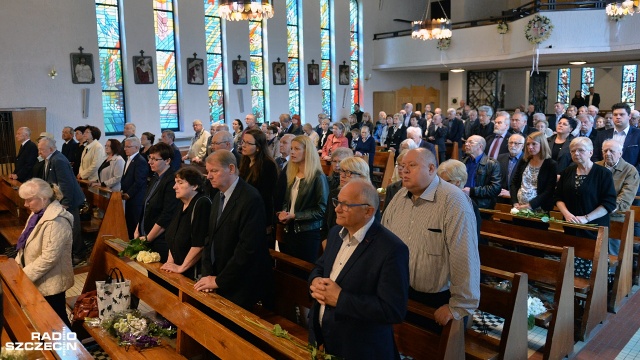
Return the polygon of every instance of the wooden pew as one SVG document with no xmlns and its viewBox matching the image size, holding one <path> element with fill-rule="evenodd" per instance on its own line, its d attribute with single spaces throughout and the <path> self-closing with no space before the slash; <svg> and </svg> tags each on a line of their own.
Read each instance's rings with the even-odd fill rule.
<svg viewBox="0 0 640 360">
<path fill-rule="evenodd" d="M 597 232 L 597 239 L 593 240 L 569 235 L 563 233 L 525 227 L 497 221 L 486 220 L 481 223 L 481 235 L 493 239 L 497 235 L 530 242 L 555 246 L 566 246 L 575 248 L 575 256 L 592 261 L 593 265 L 590 279 L 575 277 L 573 283 L 577 298 L 584 302 L 584 311 L 577 336 L 581 340 L 585 341 L 589 339 L 592 331 L 596 326 L 605 320 L 607 312 L 608 237 L 608 227 L 590 227 L 582 225 L 565 225 Z M 481 212 L 496 213 L 494 211 L 481 208 Z M 537 221 L 537 219 L 528 219 L 532 221 Z"/>
<path fill-rule="evenodd" d="M 301 349 L 288 340 L 275 336 L 269 331 L 250 323 L 249 320 L 259 323 L 270 329 L 274 326 L 216 294 L 199 292 L 193 289 L 194 282 L 180 274 L 168 273 L 160 270 L 161 263 L 139 264 L 143 268 L 161 278 L 177 291 L 177 295 L 159 285 L 131 266 L 129 258 L 118 258 L 117 252 L 123 249 L 122 245 L 108 241 L 103 237 L 98 237 L 92 256 L 92 266 L 84 286 L 83 293 L 95 289 L 95 281 L 103 278 L 110 268 L 117 267 L 123 272 L 125 278 L 131 280 L 131 292 L 176 326 L 178 330 L 175 350 L 167 346 L 151 350 L 163 353 L 152 356 L 161 359 L 170 357 L 189 358 L 209 352 L 220 358 L 240 358 L 263 359 L 277 358 L 296 359 L 307 359 L 309 355 L 308 351 Z M 112 358 L 130 359 L 132 350 L 127 353 L 123 347 L 118 347 L 114 340 L 100 330 L 86 328 L 89 332 Z M 151 358 L 146 349 L 142 354 Z"/>
<path fill-rule="evenodd" d="M 3 347 L 7 342 L 33 342 L 32 333 L 47 334 L 51 335 L 55 333 L 71 333 L 69 329 L 51 307 L 15 261 L 4 256 L 0 256 L 0 275 L 2 291 L 2 314 L 4 321 L 4 330 L 2 340 Z M 94 359 L 91 355 L 77 339 L 65 338 L 65 343 L 60 347 L 56 346 L 51 350 L 43 350 L 38 352 L 38 356 L 45 359 Z"/>
<path fill-rule="evenodd" d="M 636 247 L 640 247 L 640 236 L 635 236 L 634 232 L 633 243 L 633 248 L 634 248 L 632 257 L 634 262 L 638 265 L 640 258 L 640 254 L 635 249 Z M 640 285 L 640 266 L 636 266 L 632 272 L 632 285 Z M 640 206 L 632 205 L 631 208 L 636 214 L 640 214 Z M 635 217 L 635 222 L 640 222 L 640 215 Z M 637 195 L 635 200 L 639 200 Z"/>
<path fill-rule="evenodd" d="M 4 210 L 0 212 L 0 236 L 5 239 L 8 245 L 15 246 L 19 237 L 23 230 L 30 211 L 24 207 L 24 200 L 19 197 L 18 190 L 21 184 L 19 181 L 10 179 L 6 176 L 0 177 L 0 207 Z"/>
<path fill-rule="evenodd" d="M 81 228 L 83 232 L 96 234 L 96 238 L 105 237 L 113 237 L 123 239 L 128 239 L 128 234 L 124 214 L 124 210 L 121 192 L 112 190 L 106 187 L 91 187 L 89 182 L 85 180 L 78 180 L 87 201 L 90 207 L 91 220 L 82 222 Z M 99 213 L 101 218 L 95 215 Z"/>
<path fill-rule="evenodd" d="M 481 236 L 487 236 L 490 241 L 509 246 L 516 246 L 539 250 L 558 256 L 560 260 L 553 260 L 512 251 L 500 247 L 484 245 L 479 245 L 480 258 L 482 266 L 487 266 L 514 273 L 522 272 L 528 274 L 528 280 L 550 285 L 555 288 L 553 308 L 549 310 L 551 318 L 543 351 L 543 359 L 561 359 L 573 353 L 574 339 L 574 304 L 573 295 L 574 248 L 566 246 L 562 248 L 533 242 L 518 240 L 508 235 L 500 235 L 481 232 Z M 486 219 L 482 224 L 492 222 Z"/>
<path fill-rule="evenodd" d="M 390 151 L 385 152 L 376 152 L 374 156 L 372 173 L 375 180 L 373 181 L 375 182 L 374 186 L 379 187 L 385 188 L 389 185 L 395 166 L 395 160 L 394 162 L 395 153 Z"/>
<path fill-rule="evenodd" d="M 618 256 L 609 255 L 609 265 L 617 264 L 614 276 L 613 288 L 608 303 L 608 309 L 610 312 L 617 313 L 626 297 L 631 293 L 632 284 L 633 260 L 633 253 L 635 210 L 630 210 L 624 213 L 625 218 L 623 222 L 610 221 L 609 234 L 610 238 L 621 240 Z"/>
<path fill-rule="evenodd" d="M 455 142 L 451 143 L 447 143 L 446 146 L 446 153 L 447 159 L 451 159 L 460 160 L 459 150 L 459 146 L 458 142 Z"/>
<path fill-rule="evenodd" d="M 507 280 L 513 285 L 510 291 L 501 290 L 492 285 L 480 284 L 481 295 L 478 309 L 500 317 L 505 320 L 500 340 L 468 328 L 465 338 L 465 351 L 468 359 L 520 359 L 524 360 L 528 359 L 527 316 L 528 279 L 527 273 L 512 273 L 481 265 L 481 273 L 490 276 L 503 280 Z"/>
</svg>

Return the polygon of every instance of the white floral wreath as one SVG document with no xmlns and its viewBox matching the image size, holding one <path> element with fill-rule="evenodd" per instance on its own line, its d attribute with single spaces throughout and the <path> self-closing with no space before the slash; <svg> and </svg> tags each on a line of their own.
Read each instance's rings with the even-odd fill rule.
<svg viewBox="0 0 640 360">
<path fill-rule="evenodd" d="M 509 31 L 509 27 L 508 23 L 504 22 L 505 21 L 500 21 L 497 26 L 497 30 L 499 34 L 505 34 Z"/>
<path fill-rule="evenodd" d="M 439 39 L 437 43 L 437 48 L 440 50 L 445 50 L 449 48 L 451 44 L 451 39 L 449 38 L 445 38 L 443 39 Z"/>
<path fill-rule="evenodd" d="M 539 44 L 546 40 L 550 37 L 553 27 L 550 19 L 544 16 L 535 15 L 528 23 L 525 29 L 525 36 L 528 41 L 532 44 Z"/>
</svg>

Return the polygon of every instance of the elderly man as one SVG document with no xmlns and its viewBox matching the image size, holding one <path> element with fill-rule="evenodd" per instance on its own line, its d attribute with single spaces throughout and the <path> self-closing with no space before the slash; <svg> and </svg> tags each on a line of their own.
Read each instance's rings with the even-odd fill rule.
<svg viewBox="0 0 640 360">
<path fill-rule="evenodd" d="M 456 109 L 450 107 L 447 111 L 447 118 L 443 122 L 444 125 L 448 127 L 447 139 L 446 142 L 451 143 L 457 142 L 462 146 L 462 139 L 464 136 L 464 124 L 462 120 L 457 117 Z"/>
<path fill-rule="evenodd" d="M 62 146 L 62 153 L 68 160 L 71 163 L 75 161 L 77 150 L 78 152 L 78 143 L 74 139 L 74 128 L 69 126 L 65 126 L 62 131 L 62 138 L 64 142 Z"/>
<path fill-rule="evenodd" d="M 245 123 L 246 125 L 243 131 L 243 134 L 247 131 L 251 129 L 258 129 L 255 115 L 251 114 L 247 114 L 245 117 Z"/>
<path fill-rule="evenodd" d="M 511 117 L 511 122 L 510 126 L 509 133 L 514 134 L 518 134 L 524 137 L 528 136 L 532 132 L 530 127 L 528 127 L 527 122 L 526 115 L 522 112 L 515 112 Z"/>
<path fill-rule="evenodd" d="M 24 182 L 32 178 L 33 173 L 33 169 L 38 159 L 38 148 L 36 144 L 30 140 L 31 130 L 26 127 L 22 127 L 17 130 L 15 136 L 16 142 L 21 144 L 16 158 L 14 171 L 8 176 L 13 179 Z"/>
<path fill-rule="evenodd" d="M 135 135 L 136 129 L 136 125 L 133 123 L 129 123 L 126 123 L 124 127 L 123 133 L 125 137 L 123 140 L 123 142 L 128 138 L 132 137 L 136 137 L 136 133 Z"/>
<path fill-rule="evenodd" d="M 474 129 L 481 125 L 478 119 L 478 112 L 475 110 L 470 110 L 468 113 L 468 117 L 465 122 L 464 138 L 462 139 L 464 140 L 469 139 L 467 138 L 474 134 L 473 133 Z"/>
<path fill-rule="evenodd" d="M 525 139 L 526 138 L 519 134 L 514 134 L 509 137 L 508 144 L 509 152 L 504 154 L 500 154 L 497 160 L 500 166 L 502 178 L 501 185 L 501 189 L 498 201 L 511 204 L 510 187 L 511 182 L 514 171 L 523 154 Z M 504 199 L 508 199 L 505 201 L 501 201 Z"/>
<path fill-rule="evenodd" d="M 139 222 L 143 206 L 143 203 L 147 187 L 147 177 L 149 174 L 150 168 L 148 163 L 143 156 L 139 154 L 140 146 L 140 140 L 136 137 L 130 137 L 125 140 L 124 147 L 127 158 L 121 182 L 122 197 L 125 201 L 125 218 L 129 237 L 133 240 L 135 230 Z"/>
<path fill-rule="evenodd" d="M 630 126 L 636 128 L 640 127 L 639 126 L 640 115 L 640 111 L 636 110 L 632 110 L 630 116 Z"/>
<path fill-rule="evenodd" d="M 555 111 L 554 115 L 549 116 L 548 120 L 550 129 L 555 130 L 557 122 L 561 119 L 565 112 L 565 107 L 564 103 L 558 102 L 557 101 L 554 105 L 554 111 Z"/>
<path fill-rule="evenodd" d="M 508 153 L 508 140 L 510 136 L 508 132 L 510 125 L 510 116 L 508 112 L 500 111 L 496 113 L 496 118 L 494 122 L 494 127 L 493 134 L 488 136 L 485 138 L 487 146 L 484 150 L 489 157 L 496 159 L 499 154 Z"/>
<path fill-rule="evenodd" d="M 179 170 L 182 162 L 180 149 L 174 144 L 175 138 L 175 133 L 171 130 L 163 130 L 161 137 L 161 141 L 166 144 L 171 146 L 173 150 L 173 157 L 170 166 L 171 170 L 175 172 Z"/>
<path fill-rule="evenodd" d="M 469 138 L 465 144 L 465 152 L 467 156 L 463 161 L 467 169 L 468 179 L 462 191 L 475 201 L 479 208 L 493 209 L 496 203 L 499 194 L 501 190 L 501 184 L 502 178 L 500 166 L 494 159 L 487 156 L 484 152 L 486 144 L 485 140 L 479 136 L 475 135 Z"/>
<path fill-rule="evenodd" d="M 408 151 L 402 161 L 402 178 L 403 186 L 386 207 L 381 224 L 398 236 L 409 248 L 410 289 L 408 297 L 437 309 L 434 317 L 438 325 L 444 326 L 452 319 L 460 319 L 472 314 L 478 305 L 480 293 L 479 287 L 480 273 L 476 220 L 470 199 L 453 185 L 440 180 L 436 173 L 435 156 L 427 149 L 416 149 Z"/>
<path fill-rule="evenodd" d="M 622 158 L 629 163 L 638 169 L 640 168 L 640 129 L 630 127 L 629 123 L 630 119 L 631 110 L 628 104 L 624 103 L 617 103 L 612 106 L 613 122 L 614 128 L 601 131 L 599 131 L 596 143 L 594 145 L 594 158 L 597 160 L 603 160 L 604 158 L 601 151 L 604 140 L 612 138 L 623 143 L 623 151 Z"/>
<path fill-rule="evenodd" d="M 303 135 L 302 128 L 292 123 L 291 115 L 286 113 L 279 116 L 279 120 L 281 124 L 281 131 L 279 135 L 280 138 L 286 134 L 292 134 L 296 136 Z"/>
<path fill-rule="evenodd" d="M 479 125 L 472 130 L 472 135 L 477 135 L 486 138 L 492 135 L 494 131 L 494 123 L 490 121 L 493 115 L 493 111 L 491 107 L 486 105 L 478 107 L 478 111 Z"/>
<path fill-rule="evenodd" d="M 407 130 L 407 137 L 408 139 L 412 139 L 413 141 L 417 146 L 418 147 L 425 148 L 429 150 L 435 154 L 435 146 L 432 144 L 424 140 L 422 137 L 421 129 L 419 128 L 413 127 L 409 127 Z"/>
<path fill-rule="evenodd" d="M 191 141 L 191 145 L 189 150 L 187 154 L 181 160 L 189 160 L 193 163 L 197 164 L 202 165 L 204 159 L 206 155 L 206 143 L 210 135 L 207 131 L 203 129 L 203 123 L 197 119 L 193 121 L 193 127 L 195 134 Z"/>
<path fill-rule="evenodd" d="M 288 162 L 291 149 L 291 142 L 296 135 L 290 134 L 284 134 L 280 140 L 279 145 L 279 150 L 280 156 L 275 158 L 276 164 L 278 165 L 280 172 L 284 169 Z"/>
<path fill-rule="evenodd" d="M 617 195 L 616 202 L 616 212 L 609 215 L 611 220 L 620 222 L 624 221 L 624 217 L 623 213 L 629 209 L 638 190 L 640 183 L 640 178 L 638 172 L 635 167 L 625 161 L 622 157 L 622 145 L 618 140 L 608 139 L 603 142 L 602 147 L 602 152 L 604 155 L 604 159 L 595 163 L 599 165 L 604 166 L 612 172 L 615 187 Z M 616 239 L 609 239 L 609 254 L 618 256 L 620 245 L 620 240 Z"/>
<path fill-rule="evenodd" d="M 238 164 L 240 163 L 241 156 L 238 152 L 233 146 L 234 144 L 233 139 L 233 135 L 227 131 L 220 131 L 212 136 L 211 149 L 212 153 L 219 150 L 226 150 L 231 152 L 235 157 Z"/>
<path fill-rule="evenodd" d="M 344 186 L 333 202 L 336 209 L 336 226 L 331 229 L 328 236 L 326 249 L 309 277 L 311 296 L 315 299 L 310 313 L 309 336 L 310 343 L 324 346 L 327 353 L 344 359 L 387 359 L 400 358 L 394 342 L 393 324 L 402 322 L 405 316 L 409 284 L 409 250 L 402 240 L 374 220 L 379 202 L 379 197 L 374 187 L 366 180 L 353 180 Z"/>
<path fill-rule="evenodd" d="M 535 107 L 533 104 L 529 104 L 526 112 L 527 120 L 527 124 L 530 128 L 534 128 L 535 126 L 533 116 L 535 113 Z"/>
<path fill-rule="evenodd" d="M 219 190 L 212 200 L 212 206 L 209 227 L 202 256 L 202 277 L 194 286 L 194 290 L 208 292 L 215 290 L 222 296 L 246 309 L 252 309 L 259 300 L 268 306 L 270 301 L 267 290 L 272 284 L 271 270 L 272 266 L 264 230 L 267 224 L 267 220 L 260 193 L 240 178 L 235 156 L 228 150 L 217 150 L 206 159 L 207 178 L 213 187 Z"/>
<path fill-rule="evenodd" d="M 414 116 L 413 111 L 413 104 L 411 103 L 406 103 L 404 107 L 404 112 L 400 112 L 403 114 L 402 119 L 402 123 L 405 128 L 409 127 L 411 125 L 410 122 L 411 117 Z"/>
<path fill-rule="evenodd" d="M 594 119 L 591 115 L 587 114 L 582 114 L 577 116 L 577 119 L 580 123 L 580 129 L 579 136 L 587 137 L 595 144 L 597 137 L 597 131 L 593 128 L 594 124 Z"/>
</svg>

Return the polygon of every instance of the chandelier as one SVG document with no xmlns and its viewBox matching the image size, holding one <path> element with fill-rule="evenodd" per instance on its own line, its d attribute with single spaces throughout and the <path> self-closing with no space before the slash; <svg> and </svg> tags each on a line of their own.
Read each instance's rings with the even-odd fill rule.
<svg viewBox="0 0 640 360">
<path fill-rule="evenodd" d="M 442 3 L 438 2 L 442 10 L 443 14 L 445 14 L 445 18 L 433 19 L 429 19 L 429 13 L 431 2 L 431 0 L 429 0 L 426 6 L 425 13 L 422 20 L 412 22 L 412 38 L 422 40 L 431 40 L 435 39 L 438 40 L 451 38 L 452 34 L 452 28 L 451 21 L 446 17 L 446 13 L 442 7 Z"/>
<path fill-rule="evenodd" d="M 219 0 L 219 15 L 226 20 L 236 21 L 247 20 L 252 20 L 259 21 L 263 19 L 268 19 L 273 17 L 273 8 L 271 4 L 272 0 Z"/>
</svg>

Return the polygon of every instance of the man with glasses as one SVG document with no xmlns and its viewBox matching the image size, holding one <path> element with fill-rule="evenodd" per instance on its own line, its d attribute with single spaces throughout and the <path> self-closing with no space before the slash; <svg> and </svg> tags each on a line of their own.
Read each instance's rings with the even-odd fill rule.
<svg viewBox="0 0 640 360">
<path fill-rule="evenodd" d="M 489 106 L 485 105 L 478 108 L 478 112 L 479 124 L 471 130 L 471 135 L 478 135 L 485 138 L 493 134 L 494 130 L 494 124 L 491 120 L 493 113 L 493 109 Z"/>
<path fill-rule="evenodd" d="M 125 140 L 124 145 L 124 151 L 127 157 L 121 184 L 122 197 L 125 202 L 125 217 L 129 239 L 133 239 L 136 228 L 139 222 L 147 186 L 147 178 L 150 169 L 146 160 L 139 154 L 140 144 L 140 140 L 136 137 L 130 137 Z"/>
<path fill-rule="evenodd" d="M 501 190 L 498 198 L 498 202 L 511 204 L 510 186 L 513 175 L 518 163 L 522 156 L 524 147 L 525 139 L 521 134 L 513 134 L 508 141 L 508 146 L 509 152 L 504 154 L 500 154 L 497 160 L 500 166 L 501 172 Z"/>
<path fill-rule="evenodd" d="M 382 224 L 402 239 L 409 248 L 410 287 L 409 298 L 436 308 L 435 317 L 436 323 L 428 322 L 422 325 L 438 331 L 452 319 L 461 319 L 472 314 L 478 306 L 480 293 L 479 285 L 480 277 L 480 267 L 476 221 L 471 200 L 455 186 L 440 179 L 436 174 L 435 156 L 427 149 L 415 149 L 407 152 L 402 161 L 403 168 L 402 175 L 403 187 L 393 198 L 385 209 Z"/>
<path fill-rule="evenodd" d="M 310 313 L 309 342 L 324 346 L 326 352 L 341 358 L 380 358 L 387 359 L 400 358 L 394 343 L 393 324 L 402 322 L 405 316 L 409 283 L 409 249 L 399 238 L 374 219 L 379 203 L 379 197 L 374 187 L 365 180 L 356 179 L 345 185 L 333 202 L 337 217 L 337 225 L 330 230 L 326 249 L 309 277 L 311 296 L 315 299 Z"/>
</svg>

